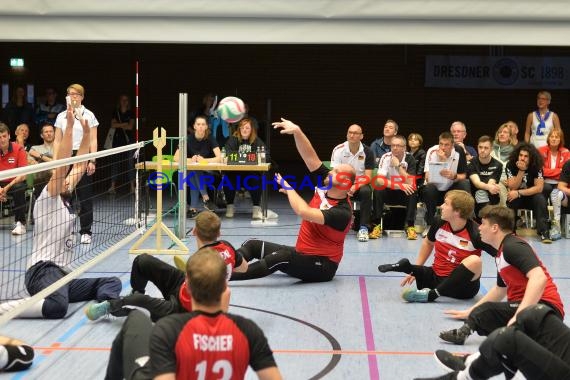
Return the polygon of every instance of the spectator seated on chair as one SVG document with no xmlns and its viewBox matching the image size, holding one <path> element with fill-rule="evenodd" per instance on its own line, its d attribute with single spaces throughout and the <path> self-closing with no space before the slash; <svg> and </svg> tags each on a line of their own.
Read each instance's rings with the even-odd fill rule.
<svg viewBox="0 0 570 380">
<path fill-rule="evenodd" d="M 406 235 L 409 240 L 414 240 L 418 238 L 414 227 L 418 199 L 418 195 L 414 181 L 416 173 L 416 162 L 410 153 L 406 152 L 406 139 L 400 135 L 392 136 L 391 152 L 384 154 L 380 160 L 377 175 L 374 177 L 376 181 L 373 185 L 374 189 L 374 204 L 376 212 L 383 211 L 385 203 L 393 205 L 402 205 L 406 207 Z"/>
<path fill-rule="evenodd" d="M 425 162 L 426 152 L 423 148 L 423 137 L 418 133 L 411 133 L 408 137 L 408 141 L 409 151 L 412 156 L 416 162 L 416 168 L 415 172 L 416 178 L 416 187 L 419 188 L 423 186 L 424 180 L 424 168 Z"/>
<path fill-rule="evenodd" d="M 553 220 L 551 230 L 551 239 L 556 240 L 561 238 L 561 219 L 562 207 L 567 208 L 569 205 L 568 199 L 570 196 L 570 161 L 567 161 L 563 166 L 557 186 L 557 188 L 553 190 L 550 197 L 553 210 Z"/>
<path fill-rule="evenodd" d="M 19 175 L 21 176 L 3 179 L 0 183 L 0 202 L 6 202 L 8 195 L 12 196 L 15 204 L 14 208 L 15 220 L 15 226 L 11 233 L 14 235 L 23 235 L 26 231 L 26 210 L 25 194 L 27 186 L 26 183 L 26 175 Z M 10 141 L 10 132 L 8 126 L 0 121 L 0 171 L 23 167 L 27 166 L 27 155 L 25 149 L 16 143 Z"/>
<path fill-rule="evenodd" d="M 477 218 L 480 210 L 488 204 L 498 204 L 500 200 L 500 189 L 499 185 L 501 174 L 503 171 L 503 166 L 501 162 L 491 157 L 492 139 L 488 136 L 481 136 L 478 141 L 478 155 L 471 160 L 467 166 L 467 174 L 471 184 L 471 188 L 475 201 L 475 214 Z"/>
<path fill-rule="evenodd" d="M 196 116 L 194 124 L 194 132 L 188 135 L 187 148 L 187 153 L 188 177 L 192 185 L 190 188 L 190 199 L 189 197 L 190 208 L 188 216 L 192 218 L 196 217 L 200 208 L 211 210 L 214 208 L 213 203 L 213 198 L 211 201 L 207 187 L 200 185 L 206 182 L 200 179 L 206 176 L 212 176 L 214 172 L 204 171 L 192 171 L 192 165 L 204 162 L 221 162 L 221 151 L 216 141 L 210 133 L 206 117 L 204 116 Z M 174 155 L 174 161 L 179 162 L 185 158 L 180 157 L 178 148 Z M 202 198 L 202 208 L 200 205 L 200 195 Z"/>
<path fill-rule="evenodd" d="M 448 132 L 443 132 L 439 137 L 439 144 L 431 147 L 427 152 L 425 166 L 425 185 L 423 188 L 421 197 L 426 206 L 426 222 L 429 227 L 433 222 L 437 205 L 442 204 L 446 192 L 451 189 L 462 190 L 470 192 L 470 185 L 466 175 L 466 167 L 467 165 L 465 155 L 454 147 L 453 141 L 453 136 Z M 427 227 L 425 233 L 430 229 Z"/>
<path fill-rule="evenodd" d="M 263 219 L 262 211 L 260 206 L 262 191 L 262 187 L 261 176 L 259 172 L 243 172 L 229 171 L 224 173 L 223 188 L 227 204 L 226 209 L 226 218 L 234 218 L 235 209 L 234 202 L 237 189 L 239 183 L 243 183 L 247 177 L 250 177 L 247 182 L 249 192 L 253 203 L 252 212 L 252 219 L 256 220 Z M 225 149 L 227 153 L 246 153 L 259 151 L 262 147 L 266 153 L 266 162 L 269 161 L 267 149 L 264 142 L 257 136 L 257 131 L 253 126 L 252 120 L 248 118 L 244 118 L 239 122 L 237 130 L 234 133 L 227 141 L 225 145 Z M 242 181 L 238 181 L 238 176 L 240 176 Z M 257 181 L 253 180 L 256 177 Z"/>
<path fill-rule="evenodd" d="M 542 172 L 543 164 L 543 160 L 535 147 L 528 143 L 520 143 L 513 151 L 506 166 L 507 184 L 509 190 L 507 196 L 507 207 L 516 211 L 522 208 L 533 210 L 536 220 L 539 239 L 544 243 L 552 243 L 547 221 L 548 217 L 547 202 L 542 192 L 544 181 Z"/>
</svg>

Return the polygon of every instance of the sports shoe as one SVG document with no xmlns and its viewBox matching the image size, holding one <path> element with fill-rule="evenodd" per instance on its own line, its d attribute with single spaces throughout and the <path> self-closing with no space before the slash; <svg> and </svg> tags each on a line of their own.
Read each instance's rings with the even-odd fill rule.
<svg viewBox="0 0 570 380">
<path fill-rule="evenodd" d="M 470 334 L 470 332 L 466 332 L 463 326 L 462 328 L 449 330 L 440 332 L 439 337 L 443 340 L 447 342 L 452 343 L 459 345 L 463 345 Z"/>
<path fill-rule="evenodd" d="M 549 233 L 551 240 L 553 241 L 561 239 L 561 232 L 560 227 L 558 223 L 554 221 L 552 224 L 551 229 Z"/>
<path fill-rule="evenodd" d="M 92 238 L 90 234 L 82 234 L 80 240 L 81 244 L 91 244 L 92 240 Z"/>
<path fill-rule="evenodd" d="M 197 216 L 199 212 L 195 209 L 189 209 L 187 212 L 187 217 L 191 219 L 195 219 Z"/>
<path fill-rule="evenodd" d="M 469 355 L 465 354 L 454 354 L 445 350 L 438 350 L 433 354 L 436 360 L 444 369 L 448 370 L 457 371 L 463 371 L 466 367 L 466 361 Z"/>
<path fill-rule="evenodd" d="M 176 268 L 184 272 L 186 272 L 186 261 L 183 257 L 179 255 L 175 255 L 173 258 Z"/>
<path fill-rule="evenodd" d="M 377 239 L 381 237 L 382 235 L 382 229 L 380 225 L 380 224 L 373 226 L 372 232 L 369 233 L 368 236 L 371 239 Z"/>
<path fill-rule="evenodd" d="M 410 303 L 414 303 L 416 302 L 423 303 L 427 303 L 428 301 L 428 297 L 430 289 L 429 288 L 425 288 L 420 290 L 416 290 L 411 288 L 406 288 L 402 293 L 402 298 L 406 301 Z"/>
<path fill-rule="evenodd" d="M 386 264 L 380 265 L 378 266 L 378 270 L 383 273 L 389 272 L 392 271 L 402 272 L 406 272 L 407 266 L 411 271 L 411 264 L 407 258 L 406 258 L 399 260 L 397 263 L 393 264 Z"/>
<path fill-rule="evenodd" d="M 203 200 L 203 206 L 205 210 L 211 211 L 215 211 L 215 207 L 216 209 L 214 202 L 210 199 L 206 200 Z"/>
<path fill-rule="evenodd" d="M 235 208 L 234 204 L 227 204 L 226 208 L 226 212 L 225 216 L 228 218 L 233 218 L 235 213 Z"/>
<path fill-rule="evenodd" d="M 259 220 L 263 218 L 263 216 L 262 211 L 260 206 L 253 206 L 252 211 L 252 219 L 255 220 Z"/>
<path fill-rule="evenodd" d="M 369 239 L 369 233 L 367 228 L 365 227 L 361 227 L 357 234 L 357 238 L 359 242 L 367 242 Z"/>
<path fill-rule="evenodd" d="M 0 370 L 8 372 L 25 370 L 31 366 L 33 362 L 34 355 L 34 351 L 32 347 L 24 344 L 12 345 L 13 344 L 8 344 L 4 346 L 6 350 L 7 354 L 7 361 L 3 368 L 0 368 Z"/>
<path fill-rule="evenodd" d="M 407 239 L 410 240 L 417 240 L 417 234 L 414 226 L 410 226 L 406 228 Z"/>
<path fill-rule="evenodd" d="M 429 230 L 431 226 L 429 225 L 427 225 L 422 233 L 422 238 L 425 238 L 428 234 Z"/>
<path fill-rule="evenodd" d="M 93 303 L 85 307 L 84 311 L 86 316 L 89 320 L 94 321 L 104 316 L 109 314 L 110 304 L 107 300 L 99 303 Z"/>
<path fill-rule="evenodd" d="M 267 219 L 276 219 L 280 216 L 277 213 L 272 210 L 268 209 L 267 212 Z"/>
<path fill-rule="evenodd" d="M 458 373 L 457 371 L 449 373 L 438 377 L 424 378 L 417 378 L 413 380 L 455 380 L 459 377 L 457 377 Z"/>
<path fill-rule="evenodd" d="M 26 227 L 22 223 L 18 221 L 15 225 L 15 228 L 11 231 L 12 235 L 22 235 L 26 233 Z"/>
<path fill-rule="evenodd" d="M 546 244 L 550 244 L 552 243 L 552 239 L 551 239 L 548 231 L 547 231 L 540 233 L 539 236 L 542 243 Z"/>
</svg>

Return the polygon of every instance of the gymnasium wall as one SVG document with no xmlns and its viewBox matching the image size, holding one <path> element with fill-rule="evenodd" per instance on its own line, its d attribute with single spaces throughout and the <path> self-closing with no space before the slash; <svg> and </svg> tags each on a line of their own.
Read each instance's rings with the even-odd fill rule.
<svg viewBox="0 0 570 380">
<path fill-rule="evenodd" d="M 154 127 L 163 125 L 171 136 L 178 131 L 178 92 L 189 92 L 189 110 L 198 106 L 204 93 L 211 91 L 221 96 L 236 95 L 249 102 L 253 114 L 261 121 L 266 119 L 267 100 L 271 99 L 272 120 L 282 116 L 299 123 L 310 137 L 320 156 L 327 161 L 333 147 L 344 140 L 349 123 L 358 123 L 365 128 L 365 143 L 380 135 L 385 120 L 390 117 L 399 123 L 401 133 L 420 132 L 428 145 L 436 143 L 437 135 L 448 128 L 453 120 L 463 120 L 468 126 L 468 141 L 473 145 L 479 135 L 493 133 L 502 122 L 512 118 L 520 125 L 522 139 L 525 117 L 535 106 L 536 89 L 512 90 L 480 89 L 441 89 L 424 87 L 425 55 L 495 55 L 498 49 L 486 46 L 370 45 L 231 45 L 159 44 L 19 43 L 0 43 L 0 83 L 33 83 L 39 96 L 47 85 L 57 87 L 62 102 L 67 84 L 78 82 L 86 87 L 85 105 L 94 111 L 100 122 L 99 141 L 101 147 L 117 96 L 124 92 L 134 96 L 135 60 L 140 62 L 141 139 L 150 139 Z M 570 48 L 504 47 L 499 50 L 502 55 L 521 56 L 569 56 Z M 279 161 L 294 160 L 297 156 L 291 139 L 272 133 L 271 138 L 272 156 Z M 570 118 L 568 90 L 552 91 L 553 99 L 551 108 L 559 114 L 563 127 Z M 26 68 L 22 71 L 14 71 L 7 65 L 10 57 L 24 57 Z"/>
</svg>

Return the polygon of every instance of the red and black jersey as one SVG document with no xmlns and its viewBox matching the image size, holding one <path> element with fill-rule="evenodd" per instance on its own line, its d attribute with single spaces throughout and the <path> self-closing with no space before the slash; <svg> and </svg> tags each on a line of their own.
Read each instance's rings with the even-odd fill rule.
<svg viewBox="0 0 570 380">
<path fill-rule="evenodd" d="M 296 251 L 300 254 L 320 256 L 325 257 L 338 264 L 342 258 L 345 238 L 350 228 L 352 217 L 352 208 L 348 197 L 344 199 L 334 199 L 327 197 L 326 189 L 316 187 L 313 197 L 309 203 L 309 207 L 313 208 L 320 209 L 324 216 L 324 225 L 304 220 L 302 221 L 296 245 Z M 322 165 L 317 171 L 312 173 L 320 176 L 324 179 L 328 174 L 328 170 Z"/>
<path fill-rule="evenodd" d="M 201 248 L 208 247 L 212 248 L 219 252 L 227 266 L 227 279 L 229 279 L 234 268 L 241 265 L 244 260 L 242 254 L 236 251 L 232 244 L 224 240 L 220 240 L 205 245 Z M 183 308 L 188 311 L 192 311 L 191 301 L 191 297 L 188 291 L 186 282 L 185 280 L 179 290 L 179 300 Z"/>
<path fill-rule="evenodd" d="M 514 235 L 510 234 L 505 237 L 499 249 L 495 259 L 498 273 L 497 278 L 497 286 L 507 288 L 507 300 L 513 302 L 519 302 L 523 299 L 526 289 L 528 281 L 526 274 L 531 270 L 537 267 L 541 267 L 547 278 L 547 282 L 542 296 L 540 300 L 546 302 L 559 311 L 561 316 L 564 316 L 564 309 L 562 301 L 556 286 L 553 281 L 548 271 L 538 257 L 536 253 L 526 241 Z"/>
<path fill-rule="evenodd" d="M 154 327 L 150 341 L 150 366 L 153 377 L 168 373 L 176 373 L 176 379 L 243 379 L 249 364 L 255 372 L 257 371 L 276 366 L 272 351 L 261 329 L 252 321 L 244 317 L 220 312 L 213 314 L 201 312 L 194 312 L 185 314 L 174 314 L 160 319 Z"/>
<path fill-rule="evenodd" d="M 492 249 L 481 242 L 478 230 L 478 224 L 472 220 L 468 220 L 464 228 L 458 231 L 453 231 L 450 224 L 446 221 L 437 218 L 432 225 L 428 233 L 428 240 L 434 243 L 434 261 L 432 267 L 436 275 L 440 277 L 445 277 L 449 276 L 451 272 L 457 268 L 464 259 L 471 255 L 481 256 L 481 249 L 490 250 Z"/>
<path fill-rule="evenodd" d="M 14 142 L 9 142 L 8 148 L 6 152 L 0 152 L 0 171 L 2 171 L 27 166 L 27 156 L 26 152 L 24 148 L 18 144 Z M 14 177 L 2 180 L 3 183 L 7 183 L 12 181 Z"/>
</svg>

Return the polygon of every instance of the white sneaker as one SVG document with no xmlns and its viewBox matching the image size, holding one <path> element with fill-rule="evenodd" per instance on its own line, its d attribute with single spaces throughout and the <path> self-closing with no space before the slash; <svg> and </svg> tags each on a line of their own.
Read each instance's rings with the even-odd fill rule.
<svg viewBox="0 0 570 380">
<path fill-rule="evenodd" d="M 18 221 L 15 225 L 15 228 L 11 231 L 12 235 L 22 235 L 26 233 L 26 227 L 22 223 Z"/>
<path fill-rule="evenodd" d="M 429 225 L 427 225 L 421 235 L 423 239 L 424 238 L 428 235 L 429 230 L 431 226 Z"/>
<path fill-rule="evenodd" d="M 92 239 L 91 235 L 87 234 L 82 234 L 81 237 L 81 241 L 80 239 L 81 244 L 91 244 L 92 240 Z"/>
<path fill-rule="evenodd" d="M 367 242 L 369 239 L 369 233 L 368 229 L 364 228 L 362 228 L 358 231 L 357 236 L 357 238 L 359 242 Z"/>
<path fill-rule="evenodd" d="M 232 204 L 227 204 L 226 208 L 226 212 L 225 216 L 228 218 L 233 218 L 235 213 L 235 206 Z"/>
<path fill-rule="evenodd" d="M 262 211 L 260 206 L 253 206 L 252 211 L 252 219 L 254 220 L 258 220 L 262 219 L 263 216 Z"/>
<path fill-rule="evenodd" d="M 279 215 L 275 212 L 269 209 L 267 211 L 267 219 L 277 219 Z"/>
</svg>

